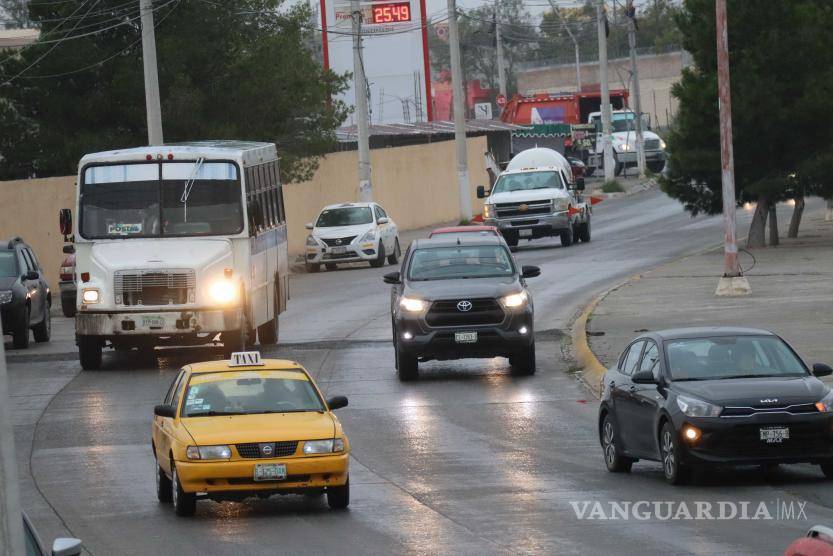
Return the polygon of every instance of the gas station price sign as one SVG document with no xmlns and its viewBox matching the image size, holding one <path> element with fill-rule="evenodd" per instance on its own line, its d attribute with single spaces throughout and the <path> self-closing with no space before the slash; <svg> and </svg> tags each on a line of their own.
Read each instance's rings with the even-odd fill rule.
<svg viewBox="0 0 833 556">
<path fill-rule="evenodd" d="M 411 10 L 409 1 L 403 2 L 372 3 L 371 24 L 379 24 L 409 22 L 411 21 Z"/>
</svg>

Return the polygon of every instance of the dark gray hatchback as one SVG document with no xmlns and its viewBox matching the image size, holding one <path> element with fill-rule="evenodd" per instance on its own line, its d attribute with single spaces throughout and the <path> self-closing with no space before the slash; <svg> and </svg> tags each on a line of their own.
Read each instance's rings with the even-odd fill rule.
<svg viewBox="0 0 833 556">
<path fill-rule="evenodd" d="M 392 284 L 391 305 L 392 328 L 398 374 L 400 380 L 412 380 L 418 377 L 418 361 L 476 358 L 508 357 L 514 374 L 526 375 L 535 373 L 535 347 L 533 329 L 533 303 L 524 279 L 540 275 L 540 268 L 527 265 L 519 270 L 505 242 L 495 236 L 460 236 L 416 240 L 405 255 L 400 272 L 384 275 L 384 282 Z"/>
</svg>

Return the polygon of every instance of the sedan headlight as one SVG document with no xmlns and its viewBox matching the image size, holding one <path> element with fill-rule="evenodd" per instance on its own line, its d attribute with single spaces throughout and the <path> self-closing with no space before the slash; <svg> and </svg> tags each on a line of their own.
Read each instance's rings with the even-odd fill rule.
<svg viewBox="0 0 833 556">
<path fill-rule="evenodd" d="M 403 296 L 400 300 L 400 307 L 406 311 L 411 312 L 420 312 L 424 310 L 427 306 L 427 302 L 423 300 L 414 298 L 405 297 Z"/>
<path fill-rule="evenodd" d="M 8 303 L 12 301 L 13 295 L 12 291 L 8 290 L 6 291 L 0 291 L 0 304 L 3 304 Z"/>
<path fill-rule="evenodd" d="M 360 239 L 359 238 L 359 243 L 375 242 L 376 238 L 376 229 L 372 228 L 362 235 Z"/>
<path fill-rule="evenodd" d="M 208 291 L 210 299 L 214 302 L 223 305 L 231 304 L 237 301 L 238 295 L 238 290 L 237 286 L 233 281 L 226 279 L 219 279 L 211 284 Z"/>
<path fill-rule="evenodd" d="M 318 242 L 316 240 L 312 235 L 308 235 L 306 241 L 306 245 L 307 247 L 311 247 L 318 248 L 319 246 Z"/>
<path fill-rule="evenodd" d="M 186 453 L 187 459 L 200 460 L 228 460 L 231 456 L 231 451 L 229 445 L 215 445 L 213 446 L 188 446 Z"/>
<path fill-rule="evenodd" d="M 676 397 L 676 402 L 679 408 L 686 416 L 693 417 L 718 417 L 722 411 L 722 407 L 710 403 L 699 399 L 681 395 Z"/>
<path fill-rule="evenodd" d="M 820 401 L 815 404 L 817 409 L 821 412 L 833 412 L 833 390 L 830 390 Z"/>
<path fill-rule="evenodd" d="M 516 308 L 525 305 L 528 300 L 528 295 L 526 291 L 523 291 L 518 293 L 512 294 L 501 298 L 501 303 L 507 308 Z"/>
<path fill-rule="evenodd" d="M 304 454 L 322 454 L 344 452 L 344 442 L 342 438 L 334 438 L 336 439 L 317 440 L 305 441 L 303 449 Z"/>
<path fill-rule="evenodd" d="M 100 294 L 98 289 L 92 288 L 82 289 L 82 302 L 85 304 L 94 304 L 99 303 L 100 299 Z"/>
<path fill-rule="evenodd" d="M 484 204 L 483 213 L 483 218 L 495 218 L 496 216 L 495 205 L 493 204 Z"/>
<path fill-rule="evenodd" d="M 566 211 L 569 206 L 569 200 L 565 198 L 561 197 L 560 198 L 556 198 L 552 200 L 553 211 L 557 212 L 562 211 Z"/>
</svg>

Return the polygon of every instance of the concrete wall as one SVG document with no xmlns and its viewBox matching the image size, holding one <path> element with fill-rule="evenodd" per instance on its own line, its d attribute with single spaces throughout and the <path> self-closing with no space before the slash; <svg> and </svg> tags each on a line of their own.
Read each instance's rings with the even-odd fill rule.
<svg viewBox="0 0 833 556">
<path fill-rule="evenodd" d="M 453 140 L 431 144 L 372 150 L 374 199 L 382 205 L 403 231 L 456 220 L 459 213 L 455 150 Z M 58 269 L 65 256 L 62 252 L 63 239 L 58 230 L 58 209 L 75 207 L 75 176 L 0 182 L 0 240 L 20 235 L 33 247 L 42 264 L 50 285 L 56 290 L 58 286 Z M 302 254 L 307 233 L 303 225 L 313 219 L 323 205 L 355 200 L 357 196 L 357 151 L 332 153 L 322 159 L 319 169 L 310 182 L 285 186 L 290 256 Z M 489 185 L 483 155 L 487 149 L 485 136 L 468 139 L 470 182 L 474 214 L 481 213 L 482 203 L 475 196 L 476 185 Z"/>
<path fill-rule="evenodd" d="M 640 88 L 642 100 L 642 111 L 651 115 L 652 124 L 659 127 L 666 127 L 672 121 L 677 109 L 677 101 L 671 95 L 671 86 L 679 80 L 683 68 L 691 64 L 690 57 L 686 52 L 674 52 L 660 55 L 647 55 L 638 57 L 637 62 L 640 79 Z M 520 94 L 551 93 L 576 90 L 575 65 L 571 64 L 527 69 L 517 72 L 518 86 Z M 611 89 L 630 88 L 630 59 L 625 58 L 609 60 L 609 85 Z M 599 77 L 599 66 L 597 62 L 581 64 L 582 88 L 598 89 Z M 633 90 L 629 101 L 633 104 Z"/>
</svg>

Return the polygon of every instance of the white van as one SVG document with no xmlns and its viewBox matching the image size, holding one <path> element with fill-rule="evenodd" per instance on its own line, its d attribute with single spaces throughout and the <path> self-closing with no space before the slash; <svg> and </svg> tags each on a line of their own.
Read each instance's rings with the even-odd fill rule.
<svg viewBox="0 0 833 556">
<path fill-rule="evenodd" d="M 288 254 L 285 215 L 276 148 L 272 143 L 213 141 L 109 151 L 85 155 L 80 162 L 77 184 L 77 222 L 73 225 L 70 209 L 61 210 L 61 228 L 64 235 L 73 234 L 74 244 L 64 248 L 76 254 L 77 305 L 76 336 L 82 368 L 100 368 L 103 348 L 152 350 L 156 345 L 191 345 L 222 341 L 227 352 L 241 351 L 259 337 L 261 344 L 275 344 L 278 338 L 278 316 L 286 307 L 288 296 Z"/>
</svg>

